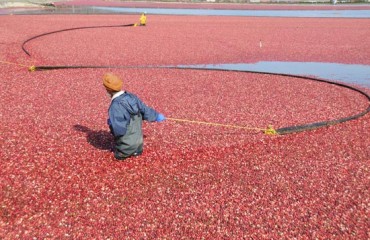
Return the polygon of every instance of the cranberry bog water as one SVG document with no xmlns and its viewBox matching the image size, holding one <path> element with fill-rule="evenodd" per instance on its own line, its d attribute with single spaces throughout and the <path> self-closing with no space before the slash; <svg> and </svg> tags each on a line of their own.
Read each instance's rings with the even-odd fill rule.
<svg viewBox="0 0 370 240">
<path fill-rule="evenodd" d="M 369 103 L 363 95 L 346 88 L 298 78 L 256 73 L 158 68 L 141 68 L 137 66 L 172 66 L 183 64 L 249 63 L 259 61 L 286 61 L 370 64 L 370 19 L 275 18 L 198 16 L 149 16 L 147 27 L 128 27 L 96 28 L 65 31 L 36 38 L 24 45 L 30 56 L 22 50 L 22 43 L 33 36 L 68 28 L 130 24 L 138 21 L 138 15 L 0 15 L 1 120 L 0 205 L 0 238 L 5 239 L 306 239 L 369 239 L 369 168 L 370 152 L 369 113 L 355 120 L 313 130 L 283 135 L 267 135 L 255 129 L 272 125 L 277 128 L 345 117 L 366 109 Z M 125 90 L 136 94 L 147 104 L 168 117 L 228 125 L 251 127 L 247 129 L 167 120 L 161 123 L 144 123 L 144 154 L 138 157 L 116 162 L 111 151 L 113 139 L 106 124 L 109 100 L 102 85 L 102 77 L 108 71 L 122 76 Z M 125 66 L 130 68 L 79 68 L 29 72 L 28 66 Z"/>
</svg>

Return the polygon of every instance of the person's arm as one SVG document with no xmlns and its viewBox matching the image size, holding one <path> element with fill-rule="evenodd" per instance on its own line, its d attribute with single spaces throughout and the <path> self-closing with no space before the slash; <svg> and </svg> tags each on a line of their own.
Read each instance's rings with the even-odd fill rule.
<svg viewBox="0 0 370 240">
<path fill-rule="evenodd" d="M 159 113 L 153 109 L 154 108 L 149 107 L 138 98 L 137 97 L 137 101 L 138 103 L 139 109 L 143 117 L 143 119 L 152 122 L 156 121 L 160 122 L 164 120 L 165 120 L 165 118 L 163 114 Z"/>
</svg>

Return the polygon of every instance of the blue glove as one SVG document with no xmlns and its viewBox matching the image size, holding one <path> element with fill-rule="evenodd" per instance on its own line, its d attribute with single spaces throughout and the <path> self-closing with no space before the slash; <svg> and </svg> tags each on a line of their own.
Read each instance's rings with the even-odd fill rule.
<svg viewBox="0 0 370 240">
<path fill-rule="evenodd" d="M 164 115 L 159 113 L 157 116 L 156 120 L 157 122 L 161 122 L 165 120 L 166 118 L 165 119 Z"/>
</svg>

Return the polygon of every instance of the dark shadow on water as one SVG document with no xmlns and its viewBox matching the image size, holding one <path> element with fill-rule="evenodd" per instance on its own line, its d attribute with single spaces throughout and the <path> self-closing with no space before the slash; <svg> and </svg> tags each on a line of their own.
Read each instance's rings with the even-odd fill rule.
<svg viewBox="0 0 370 240">
<path fill-rule="evenodd" d="M 79 125 L 74 125 L 74 129 L 77 131 L 85 133 L 86 135 L 87 142 L 93 146 L 98 149 L 105 150 L 111 150 L 113 146 L 113 136 L 107 131 L 102 130 L 96 131 L 92 130 L 85 126 Z"/>
</svg>

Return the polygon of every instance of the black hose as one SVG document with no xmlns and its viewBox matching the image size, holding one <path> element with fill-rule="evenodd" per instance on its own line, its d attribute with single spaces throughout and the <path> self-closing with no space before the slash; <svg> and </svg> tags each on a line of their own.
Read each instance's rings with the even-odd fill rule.
<svg viewBox="0 0 370 240">
<path fill-rule="evenodd" d="M 361 94 L 367 98 L 369 102 L 369 106 L 363 111 L 357 114 L 350 116 L 342 118 L 331 120 L 300 125 L 290 126 L 276 129 L 276 133 L 281 135 L 286 134 L 316 129 L 318 128 L 332 125 L 359 118 L 370 112 L 370 96 L 363 91 L 357 88 L 340 83 L 322 79 L 304 76 L 289 74 L 273 73 L 267 72 L 240 70 L 219 69 L 209 68 L 183 67 L 173 66 L 33 66 L 32 71 L 48 70 L 65 69 L 97 68 L 157 68 L 180 69 L 198 70 L 221 71 L 244 72 L 260 74 L 264 74 L 281 76 L 298 78 L 307 80 L 311 80 L 330 84 L 346 88 L 357 92 Z M 26 43 L 30 41 L 39 37 L 55 33 L 74 30 L 92 28 L 124 27 L 134 26 L 136 24 L 127 24 L 125 25 L 97 26 L 80 27 L 64 29 L 50 32 L 38 35 L 28 39 L 22 43 L 22 47 L 23 51 L 29 56 L 31 56 L 29 52 L 24 47 Z"/>
<path fill-rule="evenodd" d="M 319 122 L 310 123 L 301 125 L 290 126 L 276 129 L 276 133 L 280 135 L 305 131 L 310 130 L 345 122 L 351 120 L 357 119 L 365 115 L 370 112 L 370 96 L 365 92 L 355 87 L 351 86 L 345 84 L 317 78 L 298 75 L 277 73 L 263 72 L 258 71 L 238 70 L 221 69 L 207 68 L 183 67 L 173 66 L 35 66 L 35 70 L 46 70 L 67 69 L 90 68 L 147 68 L 156 69 L 161 68 L 172 69 L 195 70 L 223 71 L 252 73 L 272 75 L 289 77 L 315 81 L 326 83 L 346 88 L 357 92 L 361 94 L 367 98 L 369 102 L 369 106 L 364 110 L 357 114 L 342 118 L 331 120 Z"/>
<path fill-rule="evenodd" d="M 118 25 L 100 26 L 96 26 L 78 27 L 65 29 L 49 32 L 34 36 L 24 41 L 22 45 L 22 50 L 29 56 L 31 56 L 29 52 L 25 49 L 25 44 L 30 41 L 43 36 L 52 34 L 67 31 L 77 30 L 80 29 L 97 28 L 103 28 L 120 27 L 128 27 L 136 25 L 134 24 L 128 24 L 124 25 Z"/>
</svg>

